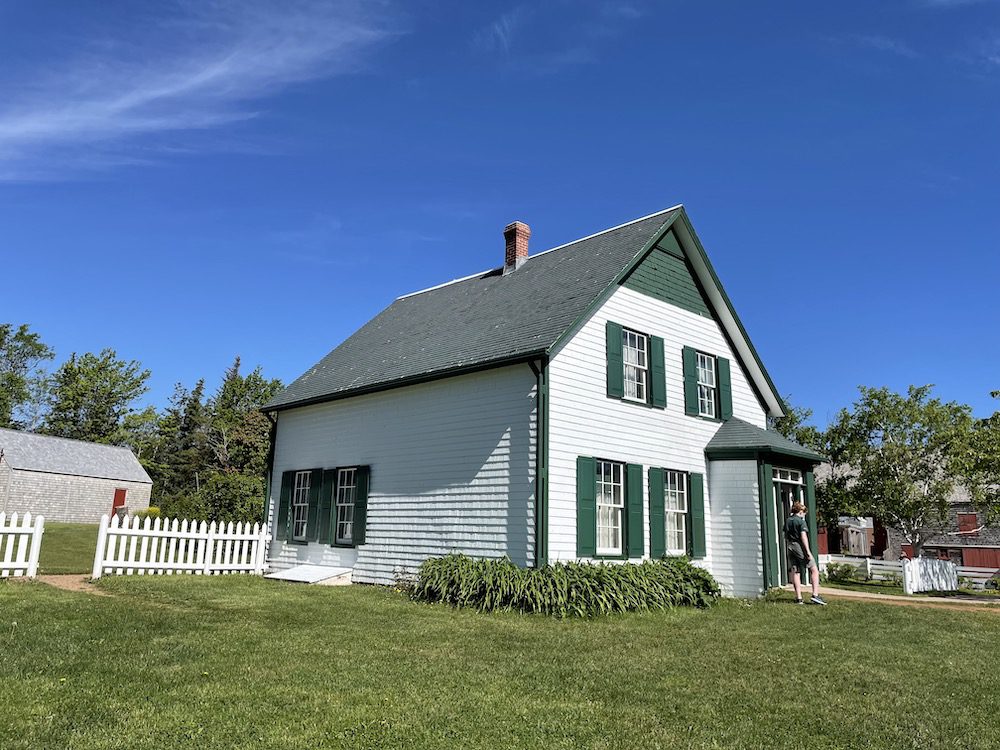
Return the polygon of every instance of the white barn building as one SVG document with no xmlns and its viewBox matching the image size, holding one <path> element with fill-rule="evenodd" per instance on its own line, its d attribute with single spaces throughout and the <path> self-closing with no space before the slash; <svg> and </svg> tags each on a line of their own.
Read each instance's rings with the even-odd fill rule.
<svg viewBox="0 0 1000 750">
<path fill-rule="evenodd" d="M 0 429 L 0 511 L 40 514 L 50 521 L 88 523 L 98 523 L 102 515 L 110 514 L 119 508 L 125 508 L 130 512 L 146 509 L 149 505 L 152 481 L 132 452 L 126 448 L 5 429 Z"/>
</svg>

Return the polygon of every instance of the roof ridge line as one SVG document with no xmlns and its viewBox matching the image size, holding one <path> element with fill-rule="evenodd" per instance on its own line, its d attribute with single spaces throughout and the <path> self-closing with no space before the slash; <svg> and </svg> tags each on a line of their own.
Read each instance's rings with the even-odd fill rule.
<svg viewBox="0 0 1000 750">
<path fill-rule="evenodd" d="M 669 212 L 683 208 L 683 202 L 675 205 L 594 233 L 568 242 L 535 254 L 529 255 L 525 262 L 529 261 L 540 256 L 601 235 L 654 217 Z M 397 301 L 435 290 L 499 270 L 497 267 L 489 269 L 416 291 L 405 294 L 396 298 Z"/>
<path fill-rule="evenodd" d="M 44 439 L 59 440 L 73 442 L 105 448 L 111 448 L 128 451 L 134 455 L 134 451 L 127 446 L 99 443 L 95 441 L 90 441 L 79 439 L 46 434 L 27 430 L 17 430 L 9 428 L 0 428 L 0 432 L 9 432 L 17 434 L 38 437 Z"/>
</svg>

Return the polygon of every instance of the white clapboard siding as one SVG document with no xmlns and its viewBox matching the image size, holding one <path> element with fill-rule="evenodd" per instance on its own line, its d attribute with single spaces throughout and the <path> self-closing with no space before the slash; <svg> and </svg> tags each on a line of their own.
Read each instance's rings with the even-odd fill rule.
<svg viewBox="0 0 1000 750">
<path fill-rule="evenodd" d="M 711 515 L 706 514 L 707 525 L 711 527 L 713 536 L 712 573 L 726 594 L 732 596 L 756 596 L 763 592 L 763 568 L 758 487 L 759 478 L 756 462 L 751 460 L 710 461 Z"/>
<path fill-rule="evenodd" d="M 300 544 L 275 540 L 270 547 L 270 563 L 277 569 L 305 563 L 352 568 L 354 582 L 389 584 L 430 557 L 457 551 L 480 557 L 508 557 L 520 565 L 530 565 L 534 556 L 534 507 L 536 378 L 527 364 L 522 364 L 279 412 L 269 509 L 273 525 L 283 471 L 368 465 L 371 471 L 365 544 L 353 549 L 318 543 Z"/>
<path fill-rule="evenodd" d="M 269 531 L 267 525 L 243 523 L 220 524 L 173 519 L 127 518 L 123 521 L 116 516 L 110 519 L 104 515 L 100 526 L 92 576 L 95 580 L 103 575 L 172 575 L 176 573 L 201 574 L 205 575 L 239 573 L 263 574 L 265 568 Z"/>
<path fill-rule="evenodd" d="M 550 387 L 549 470 L 549 558 L 554 559 L 576 559 L 576 457 L 589 456 L 644 465 L 643 498 L 648 497 L 647 469 L 652 466 L 705 474 L 706 558 L 699 562 L 714 571 L 713 556 L 720 543 L 715 540 L 712 480 L 707 471 L 704 449 L 721 424 L 684 414 L 682 351 L 686 345 L 731 360 L 733 415 L 753 424 L 765 427 L 766 416 L 724 334 L 714 319 L 693 313 L 621 286 L 590 317 L 581 323 L 564 345 L 555 352 L 549 367 Z M 667 405 L 663 411 L 606 397 L 606 323 L 610 321 L 664 339 Z M 747 546 L 734 554 L 741 558 L 760 548 L 760 536 L 728 537 L 724 543 Z M 747 507 L 735 509 L 741 517 L 758 511 L 755 496 L 749 493 L 743 498 Z M 646 514 L 645 549 L 649 550 L 648 518 Z"/>
<path fill-rule="evenodd" d="M 35 577 L 37 573 L 40 549 L 44 528 L 44 517 L 40 515 L 33 517 L 31 513 L 26 513 L 21 517 L 15 512 L 8 517 L 6 513 L 0 512 L 0 578 L 25 576 L 31 578 Z"/>
</svg>

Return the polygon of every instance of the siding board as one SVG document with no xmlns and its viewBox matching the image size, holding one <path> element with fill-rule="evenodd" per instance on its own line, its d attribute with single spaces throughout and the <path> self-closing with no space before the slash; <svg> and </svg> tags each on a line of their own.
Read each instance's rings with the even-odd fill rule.
<svg viewBox="0 0 1000 750">
<path fill-rule="evenodd" d="M 401 574 L 412 572 L 425 558 L 457 551 L 483 557 L 509 557 L 521 566 L 531 564 L 534 556 L 535 395 L 536 381 L 529 367 L 523 364 L 368 395 L 279 412 L 273 477 L 292 469 L 362 465 L 371 466 L 366 543 L 355 549 L 317 544 L 272 543 L 271 562 L 276 569 L 304 562 L 354 568 L 352 581 L 390 584 Z M 273 481 L 270 510 L 273 514 L 278 494 Z"/>
</svg>

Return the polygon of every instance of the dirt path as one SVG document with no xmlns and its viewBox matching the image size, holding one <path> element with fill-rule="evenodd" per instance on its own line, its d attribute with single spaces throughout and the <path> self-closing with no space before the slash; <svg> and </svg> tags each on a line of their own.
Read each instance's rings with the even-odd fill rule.
<svg viewBox="0 0 1000 750">
<path fill-rule="evenodd" d="M 1000 615 L 1000 603 L 980 602 L 967 600 L 953 599 L 949 600 L 929 597 L 916 597 L 874 593 L 826 587 L 820 586 L 820 593 L 825 598 L 835 598 L 860 600 L 897 606 L 924 607 L 964 611 L 984 611 Z"/>
<path fill-rule="evenodd" d="M 86 575 L 76 574 L 69 574 L 67 575 L 39 575 L 35 580 L 63 590 L 78 593 L 85 593 L 100 596 L 111 596 L 107 592 L 103 591 L 92 584 Z"/>
</svg>

